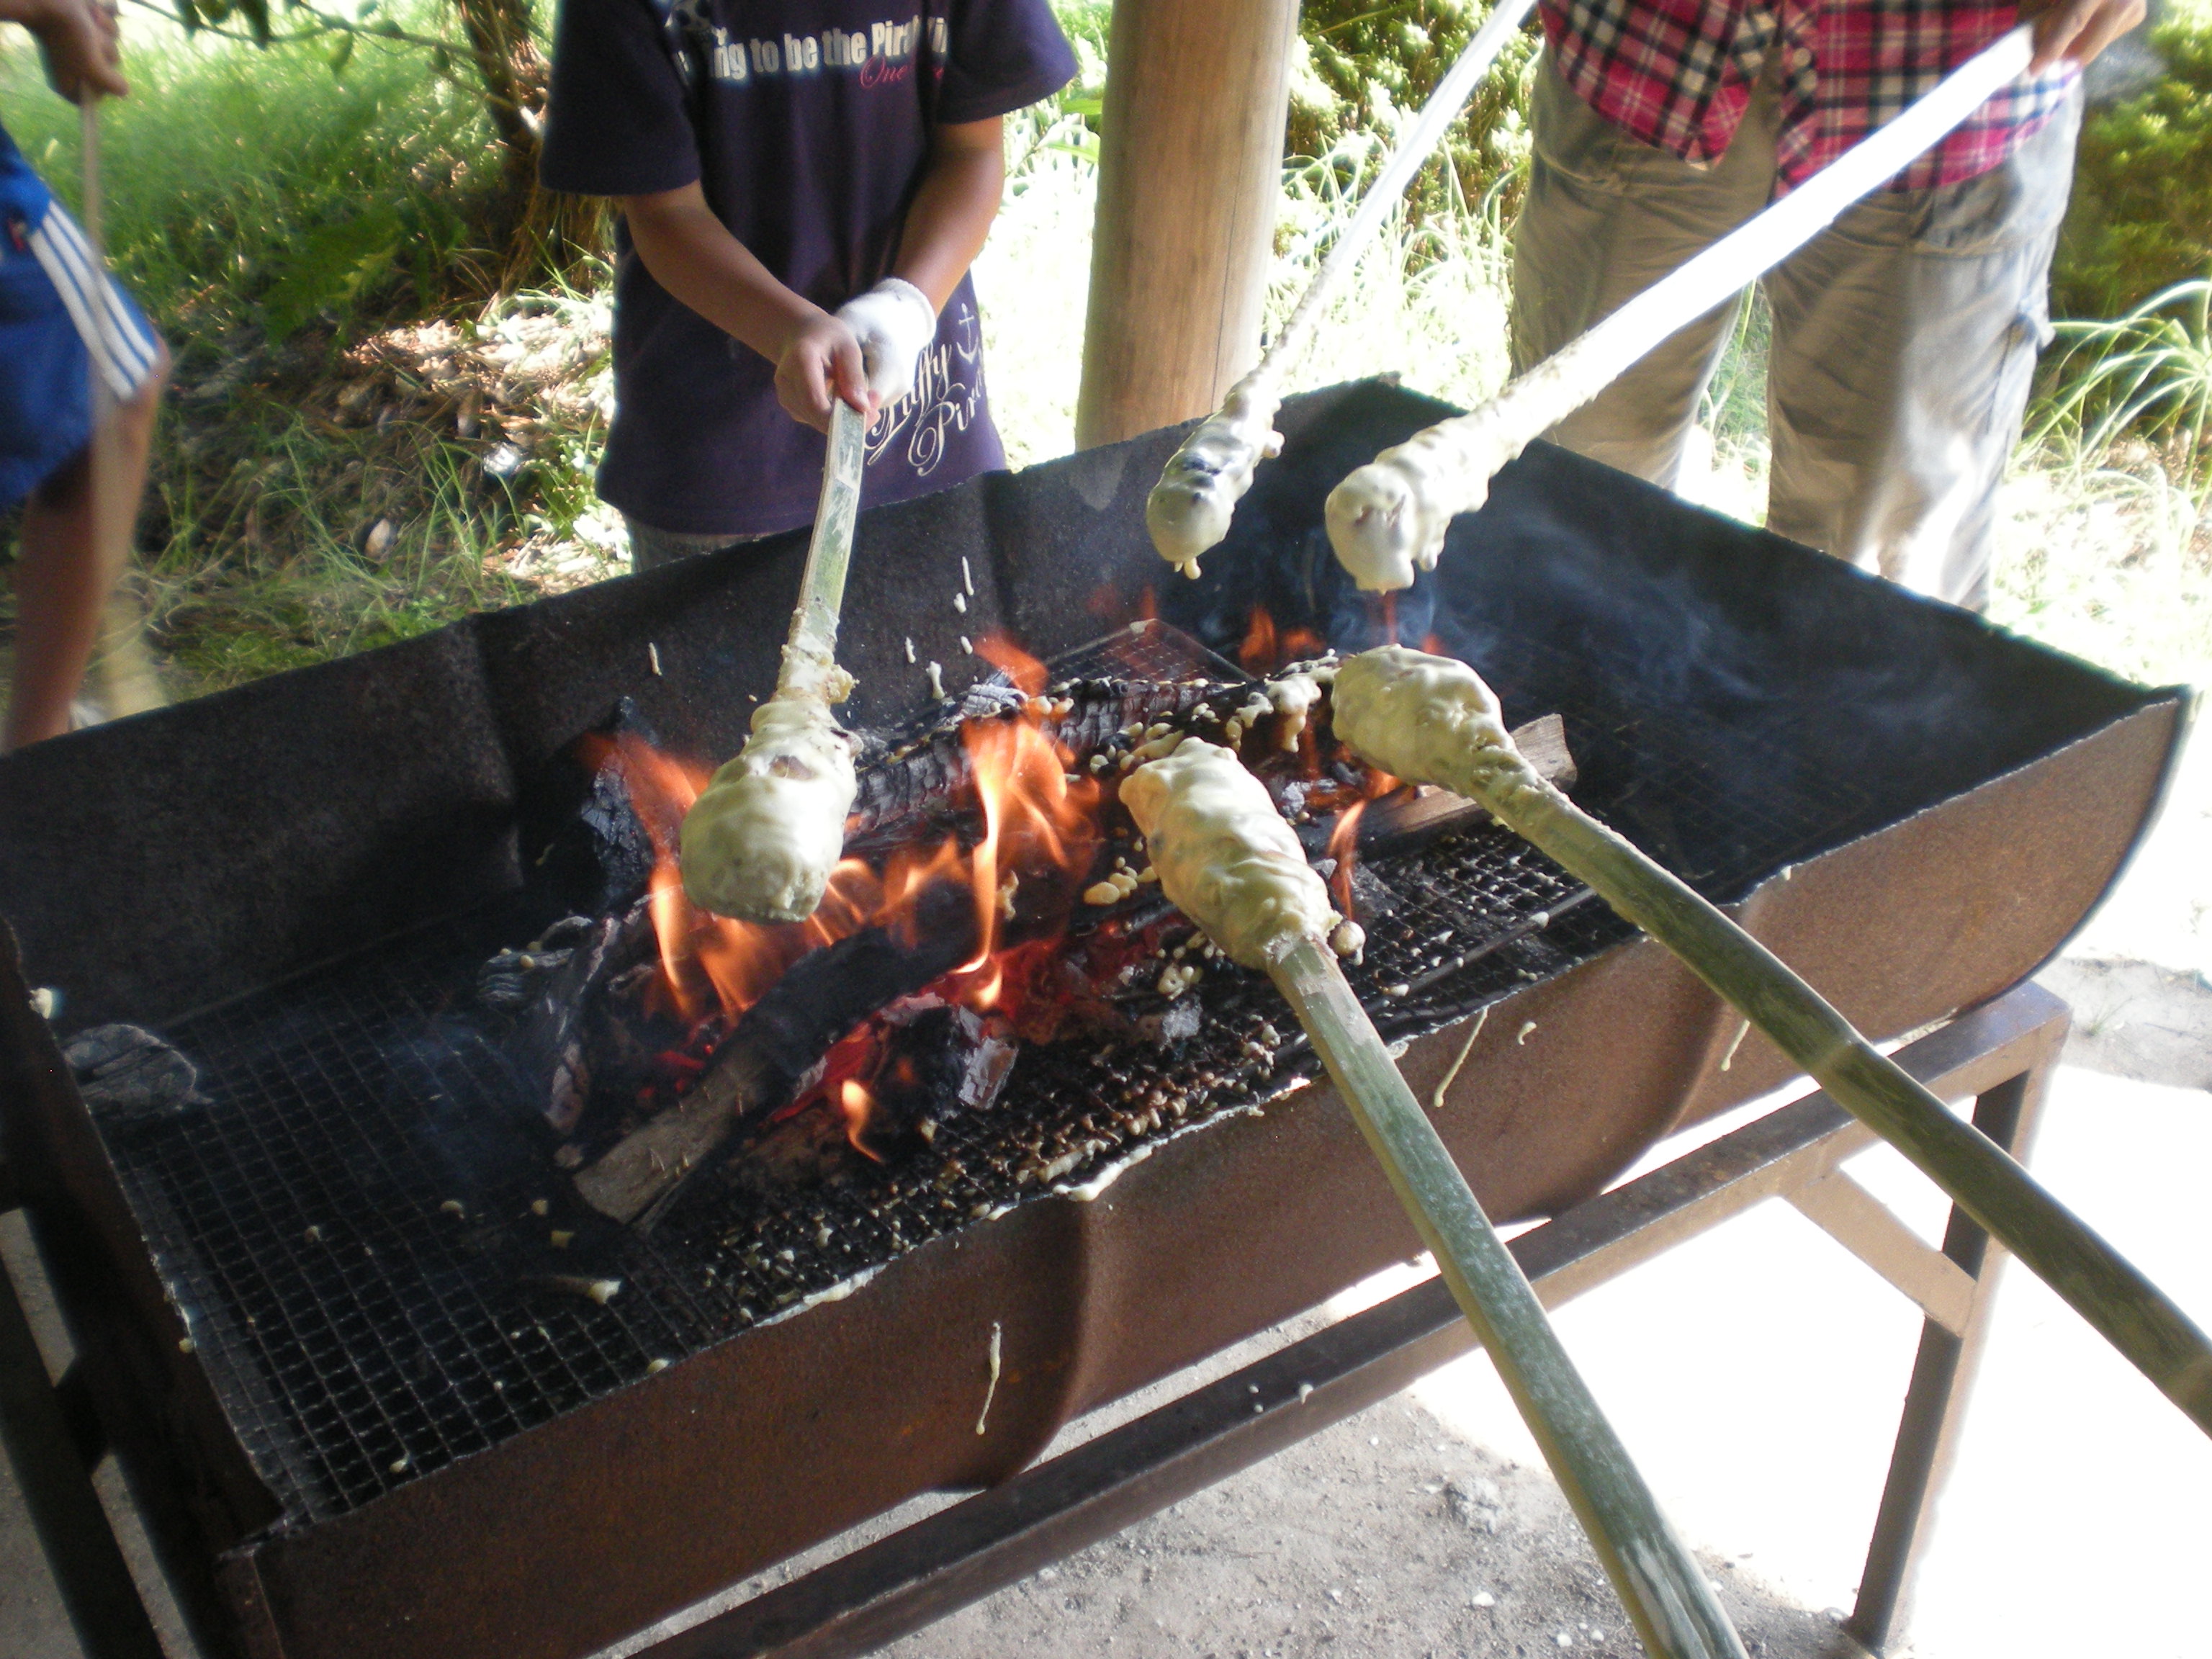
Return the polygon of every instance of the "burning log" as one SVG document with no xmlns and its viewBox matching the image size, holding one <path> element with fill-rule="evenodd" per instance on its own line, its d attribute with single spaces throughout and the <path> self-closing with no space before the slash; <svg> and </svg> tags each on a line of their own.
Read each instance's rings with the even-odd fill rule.
<svg viewBox="0 0 2212 1659">
<path fill-rule="evenodd" d="M 594 1079 L 625 1047 L 623 1009 L 615 1006 L 642 973 L 650 974 L 653 938 L 647 907 L 641 902 L 617 913 L 596 918 L 564 917 L 520 951 L 502 951 L 486 962 L 477 975 L 477 1000 L 494 1011 L 520 1016 L 520 1028 L 508 1049 L 517 1066 L 538 1093 L 548 1125 L 566 1136 L 577 1127 L 592 1096 Z"/>
<path fill-rule="evenodd" d="M 1862 1121 L 1896 1146 L 1972 1217 L 2046 1281 L 2203 1429 L 2212 1434 L 2212 1341 L 2169 1299 L 1996 1146 L 1874 1048 L 1808 984 L 1703 897 L 1537 776 L 1504 729 L 1496 697 L 1469 666 L 1457 661 L 1389 646 L 1350 659 L 1338 676 L 1335 729 L 1359 754 L 1398 775 L 1432 781 L 1486 802 L 1500 819 L 1592 887 L 1620 914 L 1669 949 Z"/>
<path fill-rule="evenodd" d="M 1289 1000 L 1474 1330 L 1536 1437 L 1649 1650 L 1666 1659 L 1741 1658 L 1744 1650 L 1698 1565 L 1676 1537 L 1562 1347 L 1534 1294 L 1406 1084 L 1325 942 L 1337 924 L 1325 890 L 1263 788 L 1229 751 L 1195 739 L 1132 775 L 1122 796 L 1148 837 L 1164 890 L 1239 963 L 1267 971 Z"/>
<path fill-rule="evenodd" d="M 521 953 L 553 977 L 532 1006 L 525 1068 L 549 1079 L 549 1113 L 571 1166 L 601 1153 L 575 1180 L 599 1213 L 650 1227 L 710 1169 L 712 1187 L 764 1200 L 913 1155 L 946 1112 L 976 1109 L 997 1091 L 948 1081 L 947 1066 L 975 1065 L 1000 1079 L 1016 1043 L 1085 1036 L 1173 1049 L 1199 1034 L 1205 943 L 1160 896 L 1113 793 L 1127 771 L 1201 733 L 1249 750 L 1285 817 L 1300 821 L 1311 857 L 1344 872 L 1346 905 L 1370 921 L 1393 909 L 1393 896 L 1350 854 L 1409 850 L 1487 816 L 1482 805 L 1432 787 L 1401 788 L 1346 759 L 1328 732 L 1330 658 L 1292 665 L 1272 681 L 1079 681 L 1048 688 L 1043 666 L 993 644 L 1019 684 L 973 690 L 939 722 L 877 747 L 882 759 L 862 774 L 847 851 L 818 914 L 802 926 L 769 929 L 696 914 L 675 886 L 667 827 L 690 802 L 681 771 L 618 736 L 615 754 L 635 786 L 656 778 L 678 797 L 641 801 L 636 813 L 662 850 L 653 900 L 603 945 L 563 931 Z M 659 1024 L 605 988 L 651 970 L 641 931 L 647 908 L 661 948 L 655 1006 L 682 1006 L 678 1024 Z M 1522 730 L 1551 775 L 1571 781 L 1572 765 L 1556 716 Z M 936 1076 L 926 1089 L 883 1097 L 882 1078 L 908 1060 Z M 485 970 L 506 995 L 516 954 L 506 952 Z M 665 1054 L 654 1066 L 636 1036 L 650 1024 Z M 943 1051 L 925 1064 L 912 1053 L 926 1029 Z M 557 943 L 574 954 L 555 968 L 538 947 Z M 563 1016 L 564 998 L 595 998 L 590 1011 Z M 1346 926 L 1343 948 L 1359 949 L 1359 929 Z"/>
<path fill-rule="evenodd" d="M 945 883 L 923 895 L 913 933 L 873 926 L 799 958 L 740 1018 L 699 1085 L 676 1106 L 635 1132 L 575 1176 L 577 1189 L 596 1210 L 619 1221 L 632 1222 L 673 1201 L 689 1180 L 722 1154 L 738 1131 L 788 1103 L 832 1046 L 884 1006 L 934 983 L 972 955 L 975 947 L 975 908 L 968 892 Z"/>
<path fill-rule="evenodd" d="M 873 1016 L 832 1050 L 803 1098 L 788 1111 L 775 1114 L 760 1138 L 724 1164 L 731 1185 L 768 1198 L 836 1180 L 866 1163 L 888 1164 L 934 1142 L 942 1123 L 959 1113 L 986 1110 L 998 1099 L 1018 1053 L 1012 1028 L 1004 1018 L 957 1006 L 925 994 L 904 999 Z"/>
</svg>

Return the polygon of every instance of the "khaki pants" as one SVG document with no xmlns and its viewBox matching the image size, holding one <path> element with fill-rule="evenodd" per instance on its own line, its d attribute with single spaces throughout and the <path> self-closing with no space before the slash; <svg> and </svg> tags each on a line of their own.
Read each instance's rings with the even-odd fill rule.
<svg viewBox="0 0 2212 1659">
<path fill-rule="evenodd" d="M 2048 339 L 2047 270 L 2068 198 L 2079 118 L 2079 97 L 1997 168 L 1960 185 L 1913 191 L 1882 191 L 1863 201 L 1763 280 L 1773 323 L 1768 391 L 1771 449 L 1768 528 L 1922 591 L 1978 610 L 1986 603 L 1995 493 L 2020 432 L 2036 355 Z M 1762 81 L 1724 158 L 1703 170 L 1632 138 L 1590 110 L 1555 74 L 1547 51 L 1537 71 L 1532 104 L 1534 155 L 1528 198 L 1516 230 L 1512 356 L 1516 372 L 1549 355 L 1766 204 L 1773 188 L 1778 103 L 1771 80 Z M 1699 399 L 1737 313 L 1734 301 L 1682 331 L 1550 435 L 1567 447 L 1665 486 L 1673 485 Z"/>
</svg>

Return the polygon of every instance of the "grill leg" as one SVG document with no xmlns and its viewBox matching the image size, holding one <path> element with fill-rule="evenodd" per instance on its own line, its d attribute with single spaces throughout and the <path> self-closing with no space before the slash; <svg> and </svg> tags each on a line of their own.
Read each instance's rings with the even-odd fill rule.
<svg viewBox="0 0 2212 1659">
<path fill-rule="evenodd" d="M 162 1649 L 78 1449 L 88 1431 L 82 1419 L 73 1428 L 62 1392 L 52 1384 L 9 1273 L 0 1265 L 0 1446 L 4 1446 L 48 1565 L 82 1647 L 89 1659 L 162 1659 Z M 82 1411 L 81 1386 L 68 1399 Z"/>
<path fill-rule="evenodd" d="M 1957 1335 L 1931 1318 L 1924 1323 L 1893 1455 L 1853 1612 L 1844 1627 L 1869 1652 L 1881 1656 L 1907 1624 L 1914 1576 L 1954 1460 L 1966 1406 L 1986 1340 L 1999 1270 L 2008 1253 L 1954 1206 L 1947 1225 L 1942 1253 L 1973 1280 L 1972 1298 L 1962 1329 Z M 1977 1127 L 2024 1162 L 2065 1031 L 2061 1024 L 2048 1049 L 2025 1072 L 1978 1095 L 1972 1117 Z"/>
</svg>

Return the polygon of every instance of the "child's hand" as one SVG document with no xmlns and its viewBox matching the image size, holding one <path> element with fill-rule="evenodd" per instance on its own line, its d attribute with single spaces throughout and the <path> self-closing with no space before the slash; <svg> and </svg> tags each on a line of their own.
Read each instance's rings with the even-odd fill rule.
<svg viewBox="0 0 2212 1659">
<path fill-rule="evenodd" d="M 837 317 L 818 311 L 796 325 L 778 358 L 775 384 L 781 406 L 797 421 L 826 433 L 830 427 L 833 397 L 842 398 L 857 411 L 872 417 L 879 402 L 867 386 L 861 344 L 850 326 Z"/>
<path fill-rule="evenodd" d="M 125 96 L 130 89 L 119 70 L 119 34 L 114 11 L 100 0 L 27 0 L 26 3 L 9 7 L 0 15 L 22 23 L 39 39 L 48 82 L 59 94 L 73 102 L 81 102 L 88 92 L 101 96 Z"/>
<path fill-rule="evenodd" d="M 924 292 L 912 283 L 892 276 L 839 308 L 836 315 L 852 327 L 861 345 L 868 386 L 884 404 L 894 404 L 908 395 L 914 386 L 916 361 L 934 343 L 938 320 L 936 308 Z"/>
</svg>

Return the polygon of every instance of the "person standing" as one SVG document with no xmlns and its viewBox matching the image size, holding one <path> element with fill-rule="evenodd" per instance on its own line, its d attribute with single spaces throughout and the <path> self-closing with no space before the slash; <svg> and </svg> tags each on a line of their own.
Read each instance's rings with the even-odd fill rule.
<svg viewBox="0 0 2212 1659">
<path fill-rule="evenodd" d="M 15 575 L 16 623 L 10 696 L 0 753 L 69 731 L 75 698 L 94 647 L 108 592 L 125 566 L 168 361 L 160 339 L 127 295 L 95 264 L 83 234 L 0 127 L 0 512 L 21 505 Z M 113 13 L 94 0 L 0 0 L 0 21 L 20 23 L 38 39 L 51 85 L 68 100 L 126 95 Z M 94 477 L 92 377 L 97 373 L 112 402 L 100 476 Z"/>
<path fill-rule="evenodd" d="M 548 188 L 614 198 L 620 209 L 614 330 L 616 409 L 597 487 L 628 519 L 635 568 L 808 523 L 817 500 L 832 398 L 872 416 L 863 497 L 870 506 L 912 498 L 1005 464 L 985 395 L 980 321 L 969 270 L 994 219 L 1005 180 L 1000 118 L 1064 86 L 1076 64 L 1043 0 L 564 0 L 558 14 L 542 177 Z"/>
<path fill-rule="evenodd" d="M 2047 275 L 2068 198 L 2081 113 L 2080 67 L 2143 17 L 2143 0 L 2065 0 L 2037 15 L 2033 66 L 1936 146 L 1762 279 L 1771 313 L 1769 529 L 1943 599 L 1977 610 L 1986 605 L 1996 493 L 2021 430 L 2036 356 L 2049 339 Z M 1540 361 L 1843 153 L 2036 9 L 2001 0 L 1541 0 L 1545 42 L 1532 93 L 1532 178 L 1516 234 L 1511 351 L 1516 373 Z M 1550 434 L 1567 447 L 1672 488 L 1698 405 L 1736 313 L 1730 302 L 1679 333 Z"/>
</svg>

